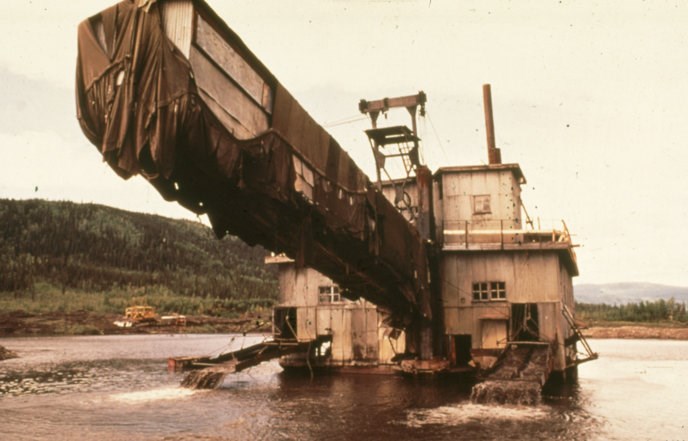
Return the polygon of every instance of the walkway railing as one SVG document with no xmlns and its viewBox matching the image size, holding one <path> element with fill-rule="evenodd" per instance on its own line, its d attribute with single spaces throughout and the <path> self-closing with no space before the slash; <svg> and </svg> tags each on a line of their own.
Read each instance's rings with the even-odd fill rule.
<svg viewBox="0 0 688 441">
<path fill-rule="evenodd" d="M 557 243 L 571 245 L 571 236 L 564 221 L 560 221 L 558 228 L 540 228 L 524 229 L 515 220 L 503 220 L 474 221 L 462 220 L 444 221 L 440 233 L 442 243 L 446 246 L 464 246 L 468 248 L 472 245 L 492 245 L 496 244 L 502 246 L 507 245 L 540 244 L 553 244 Z"/>
</svg>

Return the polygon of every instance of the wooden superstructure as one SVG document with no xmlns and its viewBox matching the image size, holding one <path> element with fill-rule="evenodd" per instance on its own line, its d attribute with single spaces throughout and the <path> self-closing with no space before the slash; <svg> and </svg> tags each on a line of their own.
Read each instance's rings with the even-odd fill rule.
<svg viewBox="0 0 688 441">
<path fill-rule="evenodd" d="M 425 115 L 426 94 L 359 102 L 359 111 L 370 116 L 373 128 L 366 131 L 374 154 L 377 181 L 373 184 L 343 149 L 306 111 L 225 23 L 201 0 L 125 0 L 83 22 L 79 28 L 79 56 L 77 72 L 78 119 L 84 132 L 115 172 L 125 178 L 141 173 L 167 200 L 176 201 L 193 212 L 207 215 L 218 238 L 231 233 L 250 244 L 260 244 L 276 254 L 267 260 L 280 266 L 281 304 L 274 309 L 274 342 L 220 358 L 226 363 L 241 358 L 241 366 L 250 366 L 254 357 L 289 355 L 282 364 L 334 367 L 397 365 L 403 371 L 415 373 L 490 367 L 512 346 L 548 346 L 541 360 L 552 360 L 552 369 L 563 372 L 579 363 L 575 342 L 581 338 L 571 317 L 574 309 L 572 279 L 579 272 L 567 226 L 543 229 L 528 218 L 520 198 L 525 178 L 518 164 L 502 164 L 501 151 L 496 147 L 489 85 L 483 88 L 489 164 L 440 168 L 434 173 L 422 163 L 416 117 Z M 394 108 L 407 109 L 413 126 L 378 127 L 378 116 Z M 402 159 L 404 177 L 393 180 L 385 168 L 386 160 Z"/>
</svg>

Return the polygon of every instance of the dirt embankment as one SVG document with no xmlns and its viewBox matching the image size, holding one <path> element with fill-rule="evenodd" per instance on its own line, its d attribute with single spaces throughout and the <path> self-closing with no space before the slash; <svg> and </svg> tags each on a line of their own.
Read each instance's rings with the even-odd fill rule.
<svg viewBox="0 0 688 441">
<path fill-rule="evenodd" d="M 593 326 L 581 331 L 586 338 L 609 339 L 660 339 L 683 340 L 688 340 L 688 327 L 666 327 L 646 325 L 625 325 L 621 326 Z"/>
<path fill-rule="evenodd" d="M 205 316 L 187 316 L 187 326 L 165 326 L 154 323 L 126 328 L 115 326 L 114 321 L 122 318 L 115 314 L 98 314 L 86 311 L 79 311 L 67 313 L 56 313 L 34 314 L 18 311 L 8 313 L 0 313 L 0 337 L 38 336 L 55 335 L 88 335 L 178 333 L 226 333 L 263 332 L 271 330 L 270 323 L 265 321 L 262 317 L 255 315 L 246 315 L 241 318 L 233 319 Z"/>
</svg>

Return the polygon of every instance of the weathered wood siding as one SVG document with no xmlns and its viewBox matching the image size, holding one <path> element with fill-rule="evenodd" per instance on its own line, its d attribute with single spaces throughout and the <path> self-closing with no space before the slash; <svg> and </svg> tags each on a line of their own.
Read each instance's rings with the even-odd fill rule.
<svg viewBox="0 0 688 441">
<path fill-rule="evenodd" d="M 274 92 L 268 83 L 213 27 L 195 8 L 192 0 L 169 0 L 161 3 L 161 9 L 164 29 L 167 36 L 190 61 L 201 97 L 222 124 L 235 136 L 240 139 L 252 138 L 268 129 L 270 115 L 272 111 Z"/>
<path fill-rule="evenodd" d="M 351 344 L 351 337 L 350 314 L 340 305 L 322 305 L 317 308 L 317 335 L 332 335 L 331 352 L 333 362 L 345 362 L 350 361 L 352 357 Z"/>
<path fill-rule="evenodd" d="M 508 320 L 485 319 L 478 321 L 481 329 L 481 347 L 484 349 L 501 349 L 506 347 L 507 338 L 507 332 Z"/>
<path fill-rule="evenodd" d="M 517 303 L 535 303 L 561 300 L 559 277 L 560 273 L 559 257 L 555 252 L 488 252 L 484 253 L 444 253 L 441 264 L 442 292 L 443 304 L 447 307 L 471 306 L 472 300 L 472 283 L 477 282 L 502 281 L 506 283 L 507 301 Z"/>
<path fill-rule="evenodd" d="M 508 320 L 510 317 L 510 305 L 505 302 L 495 302 L 488 304 L 478 304 L 459 307 L 445 307 L 445 324 L 446 334 L 451 335 L 470 334 L 472 337 L 472 346 L 475 348 L 481 348 L 482 322 L 488 320 Z"/>
<path fill-rule="evenodd" d="M 317 276 L 320 274 L 307 268 L 296 269 L 294 265 L 289 264 L 285 265 L 280 265 L 279 279 L 280 287 L 280 303 L 286 306 L 310 306 L 315 307 L 318 302 L 318 286 L 321 281 Z"/>
<path fill-rule="evenodd" d="M 223 124 L 237 137 L 241 139 L 251 138 L 268 129 L 268 116 L 237 84 L 233 82 L 223 70 L 194 45 L 190 51 L 190 61 L 194 70 L 197 85 L 204 94 L 203 98 Z M 217 106 L 221 109 L 222 113 L 218 114 Z"/>
<path fill-rule="evenodd" d="M 446 333 L 450 335 L 471 334 L 473 348 L 489 348 L 482 345 L 492 337 L 488 322 L 511 319 L 511 303 L 534 303 L 543 304 L 539 308 L 541 336 L 549 340 L 557 339 L 561 343 L 568 334 L 563 321 L 559 315 L 563 298 L 570 295 L 571 280 L 567 273 L 562 271 L 557 252 L 522 252 L 496 253 L 446 253 L 443 257 L 441 266 L 442 292 Z M 472 302 L 472 283 L 489 281 L 505 281 L 507 301 Z"/>
<path fill-rule="evenodd" d="M 195 43 L 200 48 L 218 65 L 223 72 L 227 75 L 258 105 L 266 112 L 270 112 L 272 105 L 272 93 L 266 93 L 266 82 L 250 65 L 245 59 L 241 56 L 222 38 L 218 34 L 202 17 L 199 17 L 196 29 L 196 34 Z"/>
<path fill-rule="evenodd" d="M 566 367 L 566 354 L 564 346 L 564 342 L 570 331 L 568 324 L 563 318 L 562 313 L 562 302 L 545 303 L 538 304 L 538 313 L 540 325 L 540 337 L 545 340 L 550 341 L 556 341 L 556 345 L 553 353 L 553 366 L 554 370 L 563 371 Z"/>
<path fill-rule="evenodd" d="M 194 8 L 192 0 L 168 0 L 161 3 L 161 9 L 164 29 L 167 36 L 188 59 L 193 35 Z"/>
<path fill-rule="evenodd" d="M 380 361 L 380 354 L 384 357 L 382 362 L 388 362 L 395 354 L 394 350 L 404 352 L 404 340 L 403 336 L 392 344 L 386 338 L 390 330 L 382 326 L 382 320 L 374 304 L 365 301 L 324 304 L 319 303 L 319 287 L 335 285 L 333 281 L 315 270 L 308 268 L 297 269 L 293 263 L 280 264 L 279 276 L 280 292 L 280 303 L 284 306 L 297 307 L 297 340 L 304 341 L 315 338 L 320 335 L 332 335 L 331 351 L 333 363 L 348 363 L 355 360 L 364 361 Z"/>
<path fill-rule="evenodd" d="M 369 308 L 358 307 L 351 309 L 351 328 L 353 356 L 355 360 L 368 361 L 377 360 L 378 354 L 378 349 L 377 310 Z"/>
<path fill-rule="evenodd" d="M 297 341 L 308 341 L 316 339 L 316 327 L 317 323 L 316 314 L 316 307 L 301 307 L 297 309 Z"/>
<path fill-rule="evenodd" d="M 441 174 L 441 200 L 439 188 L 434 191 L 437 195 L 436 200 L 435 213 L 441 212 L 437 217 L 443 221 L 445 228 L 456 228 L 458 224 L 466 221 L 470 222 L 472 228 L 481 228 L 494 229 L 499 227 L 502 220 L 504 229 L 521 229 L 521 220 L 520 185 L 511 170 L 486 170 L 484 171 L 449 172 Z M 490 195 L 490 213 L 480 214 L 474 213 L 474 197 L 480 195 Z"/>
</svg>

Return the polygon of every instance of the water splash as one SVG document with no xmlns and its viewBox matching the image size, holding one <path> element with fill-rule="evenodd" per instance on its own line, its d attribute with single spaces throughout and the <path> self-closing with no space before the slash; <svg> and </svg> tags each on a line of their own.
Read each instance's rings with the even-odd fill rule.
<svg viewBox="0 0 688 441">
<path fill-rule="evenodd" d="M 475 423 L 483 424 L 487 422 L 506 421 L 531 421 L 549 418 L 550 412 L 549 408 L 538 406 L 493 406 L 471 403 L 462 403 L 455 406 L 443 406 L 436 408 L 410 411 L 404 424 L 409 427 L 418 428 L 429 425 L 458 426 Z"/>
<path fill-rule="evenodd" d="M 214 389 L 220 386 L 223 382 L 226 376 L 231 373 L 230 370 L 218 368 L 207 368 L 205 369 L 189 371 L 182 381 L 181 386 L 192 389 Z"/>
<path fill-rule="evenodd" d="M 164 388 L 142 391 L 123 393 L 114 394 L 110 396 L 111 400 L 122 403 L 135 404 L 158 401 L 165 400 L 176 400 L 190 397 L 196 393 L 196 391 L 190 389 L 175 387 L 167 387 L 169 388 Z"/>
<path fill-rule="evenodd" d="M 471 395 L 471 401 L 480 404 L 491 404 L 537 405 L 541 403 L 542 390 L 550 371 L 551 348 L 545 345 L 531 344 L 520 346 L 512 346 L 506 349 L 485 381 L 474 386 Z"/>
<path fill-rule="evenodd" d="M 541 391 L 542 387 L 539 382 L 531 381 L 497 380 L 490 380 L 478 384 L 473 387 L 471 394 L 471 401 L 478 404 L 508 404 L 533 406 L 541 403 Z"/>
</svg>

